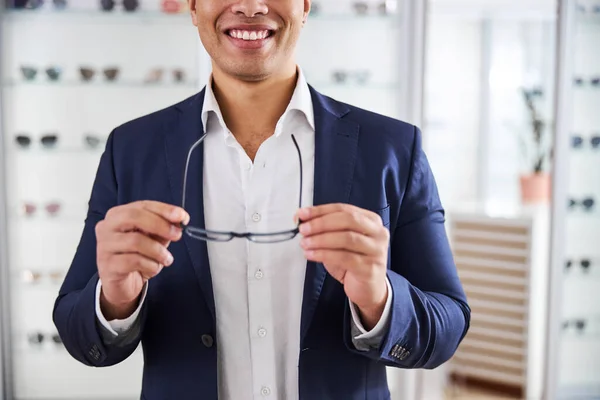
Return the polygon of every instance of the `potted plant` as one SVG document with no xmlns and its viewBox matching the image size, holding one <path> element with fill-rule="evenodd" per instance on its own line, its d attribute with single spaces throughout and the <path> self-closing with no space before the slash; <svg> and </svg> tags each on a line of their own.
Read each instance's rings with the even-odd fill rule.
<svg viewBox="0 0 600 400">
<path fill-rule="evenodd" d="M 549 202 L 551 195 L 551 177 L 548 171 L 552 155 L 551 133 L 547 130 L 547 125 L 542 119 L 536 105 L 536 101 L 543 97 L 543 90 L 536 88 L 528 89 L 523 87 L 521 91 L 526 107 L 528 118 L 528 129 L 524 130 L 524 134 L 520 136 L 521 140 L 521 147 L 523 152 L 526 168 L 521 174 L 520 178 L 521 196 L 522 202 L 526 204 L 537 203 L 545 203 Z"/>
</svg>

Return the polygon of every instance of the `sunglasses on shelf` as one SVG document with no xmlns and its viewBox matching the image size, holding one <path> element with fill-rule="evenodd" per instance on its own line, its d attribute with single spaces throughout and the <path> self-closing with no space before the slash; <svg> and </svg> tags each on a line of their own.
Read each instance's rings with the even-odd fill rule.
<svg viewBox="0 0 600 400">
<path fill-rule="evenodd" d="M 22 279 L 25 283 L 30 284 L 35 284 L 40 282 L 45 275 L 53 281 L 53 282 L 57 282 L 61 281 L 64 275 L 61 271 L 53 271 L 46 274 L 41 273 L 37 271 L 29 270 L 25 270 L 22 274 Z"/>
<path fill-rule="evenodd" d="M 33 332 L 28 334 L 27 339 L 30 344 L 36 346 L 42 345 L 45 341 L 49 341 L 54 344 L 58 345 L 62 344 L 62 340 L 58 333 L 50 334 L 45 334 L 41 332 Z"/>
<path fill-rule="evenodd" d="M 38 73 L 38 68 L 31 66 L 20 66 L 20 70 L 23 76 L 26 81 L 33 81 L 36 77 Z M 55 66 L 51 66 L 44 70 L 49 80 L 53 81 L 57 81 L 60 77 L 62 72 L 62 68 Z"/>
<path fill-rule="evenodd" d="M 591 197 L 587 197 L 580 200 L 575 200 L 577 199 L 571 198 L 569 200 L 569 209 L 574 209 L 578 206 L 582 207 L 585 211 L 589 211 L 593 208 L 595 204 L 595 200 Z"/>
<path fill-rule="evenodd" d="M 177 0 L 161 0 L 161 8 L 162 12 L 169 14 L 173 14 L 185 12 L 189 10 L 187 1 Z"/>
<path fill-rule="evenodd" d="M 136 10 L 139 6 L 139 0 L 123 0 L 122 4 L 125 11 L 131 12 Z M 101 9 L 104 11 L 110 11 L 114 10 L 116 5 L 116 1 L 114 0 L 101 0 L 100 3 Z"/>
<path fill-rule="evenodd" d="M 97 149 L 101 147 L 101 145 L 103 145 L 105 141 L 97 136 L 92 134 L 86 134 L 84 137 L 84 143 L 88 148 L 93 149 Z"/>
<path fill-rule="evenodd" d="M 575 149 L 580 149 L 584 147 L 584 144 L 585 140 L 582 135 L 577 134 L 573 134 L 571 137 L 571 147 Z M 589 142 L 591 146 L 591 147 L 595 149 L 600 148 L 600 132 L 596 132 L 589 138 Z"/>
<path fill-rule="evenodd" d="M 588 272 L 592 264 L 591 260 L 586 258 L 587 259 L 580 259 L 579 264 L 584 272 Z M 565 264 L 565 268 L 566 270 L 570 270 L 575 263 L 574 261 L 569 259 L 570 260 L 567 260 Z"/>
<path fill-rule="evenodd" d="M 376 11 L 382 14 L 387 14 L 389 10 L 386 4 L 386 2 L 382 2 L 376 5 L 370 5 L 366 2 L 362 1 L 358 1 L 353 3 L 353 8 L 357 15 L 364 15 L 368 14 L 370 8 L 376 8 Z"/>
<path fill-rule="evenodd" d="M 38 207 L 36 204 L 29 202 L 24 202 L 21 207 L 21 214 L 27 217 L 32 217 L 37 213 Z M 57 202 L 50 202 L 45 205 L 44 208 L 47 214 L 52 217 L 57 216 L 61 209 L 61 204 Z"/>
<path fill-rule="evenodd" d="M 91 81 L 94 77 L 96 73 L 96 69 L 89 67 L 80 67 L 79 70 L 81 77 L 83 81 L 87 82 Z M 117 79 L 119 72 L 119 68 L 115 67 L 108 68 L 104 68 L 102 71 L 103 74 L 108 81 L 114 81 Z"/>
<path fill-rule="evenodd" d="M 583 87 L 585 84 L 585 80 L 582 76 L 577 76 L 573 78 L 573 82 L 576 87 Z M 592 76 L 589 81 L 590 85 L 594 87 L 600 87 L 600 76 Z"/>
<path fill-rule="evenodd" d="M 44 148 L 54 148 L 58 142 L 58 135 L 54 134 L 47 134 L 40 137 L 40 142 Z M 26 134 L 20 134 L 15 137 L 15 141 L 18 146 L 25 149 L 31 147 L 32 140 L 30 136 Z"/>
<path fill-rule="evenodd" d="M 27 0 L 25 4 L 25 8 L 28 9 L 32 10 L 41 8 L 44 4 L 44 0 Z M 55 9 L 60 10 L 66 8 L 67 2 L 66 0 L 53 0 L 52 3 L 53 4 Z"/>
<path fill-rule="evenodd" d="M 332 73 L 332 78 L 335 83 L 346 83 L 349 79 L 353 78 L 357 83 L 362 84 L 366 83 L 370 77 L 371 73 L 367 70 L 348 71 L 342 70 L 334 70 Z"/>
<path fill-rule="evenodd" d="M 562 328 L 563 326 L 563 330 L 567 330 L 571 328 L 580 333 L 584 331 L 586 327 L 587 323 L 587 321 L 583 319 L 571 319 L 573 320 L 569 320 L 563 321 Z"/>
<path fill-rule="evenodd" d="M 145 79 L 144 78 L 144 83 L 156 83 L 161 82 L 165 73 L 165 69 L 161 68 L 155 68 L 148 72 L 148 73 Z M 181 69 L 177 68 L 177 69 L 172 70 L 172 76 L 174 81 L 179 83 L 185 81 L 185 72 Z"/>
</svg>

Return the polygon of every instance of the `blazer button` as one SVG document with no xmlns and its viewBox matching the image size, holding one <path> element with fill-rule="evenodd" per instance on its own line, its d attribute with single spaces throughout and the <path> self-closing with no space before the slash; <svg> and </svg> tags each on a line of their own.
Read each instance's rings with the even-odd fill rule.
<svg viewBox="0 0 600 400">
<path fill-rule="evenodd" d="M 205 346 L 205 347 L 210 348 L 213 346 L 214 341 L 211 335 L 205 334 L 201 336 L 202 342 Z"/>
</svg>

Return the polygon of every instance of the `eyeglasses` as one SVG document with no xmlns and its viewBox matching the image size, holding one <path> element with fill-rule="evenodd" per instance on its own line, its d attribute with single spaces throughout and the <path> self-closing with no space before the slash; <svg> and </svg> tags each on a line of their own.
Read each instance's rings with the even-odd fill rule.
<svg viewBox="0 0 600 400">
<path fill-rule="evenodd" d="M 32 332 L 27 335 L 28 342 L 33 346 L 38 346 L 43 345 L 44 341 L 49 340 L 56 345 L 61 345 L 62 341 L 61 337 L 56 333 L 51 334 L 47 334 L 40 332 Z"/>
<path fill-rule="evenodd" d="M 137 0 L 123 0 L 123 7 L 125 11 L 131 12 L 136 10 L 139 6 L 139 1 Z M 102 0 L 100 1 L 101 9 L 104 11 L 112 11 L 115 7 L 116 3 L 115 0 Z"/>
<path fill-rule="evenodd" d="M 161 68 L 155 68 L 150 70 L 144 80 L 144 83 L 157 83 L 162 81 L 164 73 L 165 73 L 165 69 Z M 173 82 L 182 83 L 185 79 L 185 71 L 181 69 L 177 68 L 172 71 Z"/>
<path fill-rule="evenodd" d="M 586 327 L 587 323 L 587 321 L 583 319 L 572 319 L 574 320 L 569 320 L 563 321 L 562 328 L 563 326 L 563 330 L 565 330 L 569 329 L 569 327 L 573 328 L 575 331 L 580 333 L 584 331 Z"/>
<path fill-rule="evenodd" d="M 579 264 L 584 272 L 588 272 L 592 264 L 591 260 L 586 258 L 587 259 L 580 259 Z M 574 263 L 575 263 L 574 260 L 568 259 L 565 264 L 565 268 L 566 270 L 570 270 Z"/>
<path fill-rule="evenodd" d="M 84 82 L 88 82 L 92 80 L 96 72 L 94 68 L 85 66 L 81 66 L 79 70 L 81 77 Z M 102 71 L 107 81 L 115 81 L 119 73 L 119 67 L 106 67 Z"/>
<path fill-rule="evenodd" d="M 584 139 L 582 135 L 578 134 L 573 134 L 571 137 L 571 147 L 574 149 L 582 149 L 584 145 Z M 589 139 L 590 144 L 593 149 L 597 149 L 600 148 L 600 132 L 594 132 Z"/>
<path fill-rule="evenodd" d="M 595 200 L 591 197 L 587 197 L 580 200 L 575 200 L 577 199 L 571 198 L 569 200 L 569 209 L 573 209 L 577 206 L 581 206 L 585 211 L 591 211 L 595 204 Z"/>
<path fill-rule="evenodd" d="M 242 233 L 234 232 L 208 230 L 183 224 L 181 226 L 186 234 L 191 237 L 198 240 L 209 241 L 228 242 L 235 238 L 245 238 L 250 241 L 258 243 L 274 243 L 286 241 L 293 239 L 299 232 L 300 221 L 297 225 L 294 229 L 269 233 L 258 233 L 246 232 Z M 201 138 L 192 145 L 188 153 L 186 163 L 183 182 L 182 207 L 185 211 L 185 206 L 187 182 L 189 164 L 192 153 L 203 141 L 207 134 L 204 134 Z M 300 168 L 299 175 L 300 179 L 299 192 L 299 203 L 298 207 L 300 208 L 302 204 L 303 173 L 301 151 L 293 134 L 291 137 L 298 153 L 299 163 Z"/>
<path fill-rule="evenodd" d="M 21 73 L 26 81 L 34 81 L 38 73 L 38 67 L 28 65 L 24 65 L 20 67 Z M 57 66 L 50 66 L 44 69 L 47 76 L 50 81 L 55 81 L 59 80 L 62 72 L 62 68 Z"/>
<path fill-rule="evenodd" d="M 30 202 L 26 202 L 21 205 L 21 214 L 27 217 L 31 217 L 35 215 L 37 211 L 38 207 L 36 204 Z M 53 217 L 57 216 L 61 209 L 61 204 L 57 202 L 48 202 L 44 207 L 46 211 L 49 216 Z"/>
<path fill-rule="evenodd" d="M 51 133 L 43 135 L 40 139 L 40 142 L 44 148 L 50 149 L 55 147 L 58 141 L 58 135 Z M 30 136 L 25 133 L 20 133 L 15 137 L 15 141 L 18 146 L 24 149 L 29 148 L 31 144 L 32 140 Z"/>
</svg>

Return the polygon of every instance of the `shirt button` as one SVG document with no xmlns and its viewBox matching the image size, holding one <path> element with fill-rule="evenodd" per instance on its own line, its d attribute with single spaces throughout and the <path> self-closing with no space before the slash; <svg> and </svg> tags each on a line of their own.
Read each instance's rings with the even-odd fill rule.
<svg viewBox="0 0 600 400">
<path fill-rule="evenodd" d="M 209 348 L 213 346 L 214 341 L 212 337 L 213 336 L 211 336 L 207 334 L 203 334 L 201 338 L 202 342 L 205 346 L 205 347 Z"/>
<path fill-rule="evenodd" d="M 261 279 L 264 277 L 264 273 L 260 270 L 257 270 L 255 274 L 255 278 L 260 280 Z"/>
<path fill-rule="evenodd" d="M 259 222 L 261 219 L 261 215 L 258 213 L 254 213 L 252 216 L 252 220 L 255 222 Z"/>
<path fill-rule="evenodd" d="M 248 171 L 252 168 L 252 163 L 250 162 L 246 162 L 244 166 L 244 169 Z"/>
<path fill-rule="evenodd" d="M 269 396 L 271 392 L 270 388 L 265 386 L 266 387 L 262 387 L 261 392 L 262 395 L 265 396 Z"/>
<path fill-rule="evenodd" d="M 258 333 L 259 337 L 264 338 L 267 334 L 267 333 L 266 329 L 262 328 L 261 327 L 258 331 Z"/>
</svg>

